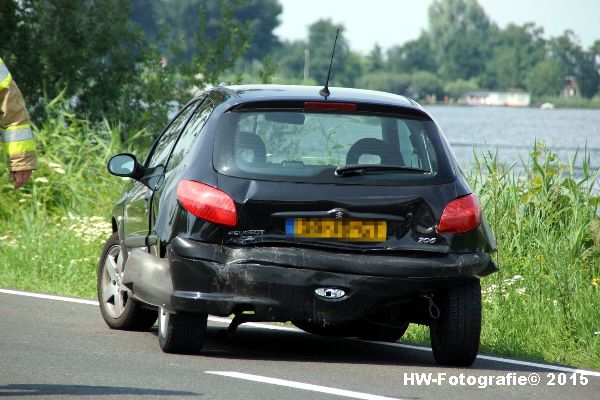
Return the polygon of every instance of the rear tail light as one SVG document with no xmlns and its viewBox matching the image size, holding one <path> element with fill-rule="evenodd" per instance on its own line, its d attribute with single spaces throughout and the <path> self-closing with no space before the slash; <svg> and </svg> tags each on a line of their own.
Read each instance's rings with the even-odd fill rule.
<svg viewBox="0 0 600 400">
<path fill-rule="evenodd" d="M 183 180 L 178 184 L 177 191 L 177 197 L 183 207 L 192 214 L 204 220 L 214 223 L 229 226 L 235 226 L 237 223 L 237 211 L 234 203 L 231 197 L 226 193 L 216 188 L 199 182 L 187 180 Z"/>
<path fill-rule="evenodd" d="M 478 227 L 482 220 L 482 210 L 475 194 L 471 194 L 456 199 L 447 204 L 443 212 L 438 225 L 438 232 L 445 233 L 462 233 L 470 231 Z"/>
</svg>

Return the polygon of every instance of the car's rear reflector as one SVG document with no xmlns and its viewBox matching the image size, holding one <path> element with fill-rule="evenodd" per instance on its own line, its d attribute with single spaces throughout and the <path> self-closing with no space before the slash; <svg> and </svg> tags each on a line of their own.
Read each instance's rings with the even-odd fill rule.
<svg viewBox="0 0 600 400">
<path fill-rule="evenodd" d="M 482 220 L 482 211 L 478 200 L 474 193 L 456 199 L 447 204 L 440 219 L 437 230 L 442 233 L 462 233 L 470 231 L 478 227 Z"/>
<path fill-rule="evenodd" d="M 216 188 L 199 182 L 188 180 L 183 180 L 179 182 L 177 189 L 177 197 L 183 207 L 192 214 L 206 221 L 227 226 L 235 226 L 237 223 L 237 211 L 234 203 L 231 197 L 226 193 Z"/>
<path fill-rule="evenodd" d="M 357 109 L 357 104 L 353 103 L 347 103 L 325 102 L 304 102 L 304 109 L 314 109 L 331 110 L 354 111 Z"/>
</svg>

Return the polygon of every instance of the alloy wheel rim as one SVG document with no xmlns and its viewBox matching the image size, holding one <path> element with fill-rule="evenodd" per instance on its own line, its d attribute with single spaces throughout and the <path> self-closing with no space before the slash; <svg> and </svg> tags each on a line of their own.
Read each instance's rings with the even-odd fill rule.
<svg viewBox="0 0 600 400">
<path fill-rule="evenodd" d="M 120 245 L 115 245 L 108 250 L 105 260 L 104 259 L 102 286 L 102 300 L 104 308 L 111 318 L 118 318 L 123 315 L 128 302 L 128 292 L 122 283 L 123 271 L 122 254 Z"/>
</svg>

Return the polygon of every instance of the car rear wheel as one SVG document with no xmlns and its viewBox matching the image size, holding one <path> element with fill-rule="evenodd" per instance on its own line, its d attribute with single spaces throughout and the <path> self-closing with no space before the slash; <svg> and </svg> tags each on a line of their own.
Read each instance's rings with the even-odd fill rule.
<svg viewBox="0 0 600 400">
<path fill-rule="evenodd" d="M 143 308 L 140 303 L 131 298 L 129 290 L 123 285 L 122 280 L 124 269 L 122 248 L 119 239 L 118 234 L 114 233 L 105 243 L 99 262 L 97 274 L 97 290 L 101 313 L 103 318 L 108 326 L 114 329 L 127 330 L 146 330 L 153 326 L 156 320 L 156 311 Z"/>
<path fill-rule="evenodd" d="M 198 354 L 203 346 L 207 325 L 207 314 L 195 313 L 170 313 L 161 307 L 159 310 L 159 319 L 158 328 L 159 344 L 162 350 L 167 353 L 186 354 Z"/>
<path fill-rule="evenodd" d="M 478 351 L 480 341 L 481 321 L 481 291 L 479 279 L 466 285 L 450 289 L 440 297 L 437 302 L 440 309 L 440 317 L 430 325 L 430 334 L 434 358 L 440 365 L 461 366 L 470 366 L 475 361 Z"/>
</svg>

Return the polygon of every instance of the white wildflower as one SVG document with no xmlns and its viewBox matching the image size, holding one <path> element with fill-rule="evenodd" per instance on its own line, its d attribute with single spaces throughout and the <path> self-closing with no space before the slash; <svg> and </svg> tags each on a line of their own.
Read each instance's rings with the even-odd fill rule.
<svg viewBox="0 0 600 400">
<path fill-rule="evenodd" d="M 3 241 L 9 239 L 9 236 L 0 236 L 0 241 Z"/>
<path fill-rule="evenodd" d="M 514 275 L 512 279 L 516 281 L 521 280 L 524 278 L 520 275 Z"/>
<path fill-rule="evenodd" d="M 48 179 L 45 177 L 39 177 L 35 179 L 34 182 L 39 183 L 48 183 Z"/>
<path fill-rule="evenodd" d="M 48 166 L 52 168 L 58 168 L 62 167 L 62 165 L 57 163 L 51 162 L 47 164 L 49 165 Z"/>
<path fill-rule="evenodd" d="M 19 199 L 19 202 L 22 203 L 24 203 L 28 200 L 21 198 L 23 199 Z"/>
<path fill-rule="evenodd" d="M 521 287 L 523 288 L 518 288 L 515 290 L 517 294 L 521 295 L 525 294 L 526 290 L 526 287 Z"/>
<path fill-rule="evenodd" d="M 101 238 L 108 237 L 112 232 L 112 224 L 104 221 L 104 218 L 96 216 L 88 217 L 74 215 L 70 212 L 67 219 L 71 222 L 67 228 L 74 232 L 77 237 L 88 243 L 93 242 Z"/>
<path fill-rule="evenodd" d="M 55 170 L 54 171 L 59 174 L 61 174 L 61 175 L 66 173 L 66 172 L 63 168 L 57 167 L 53 169 Z"/>
<path fill-rule="evenodd" d="M 558 301 L 557 300 L 553 300 L 553 306 L 556 307 L 558 306 Z"/>
<path fill-rule="evenodd" d="M 594 332 L 594 335 L 600 335 L 600 331 L 596 331 L 598 332 Z"/>
</svg>

